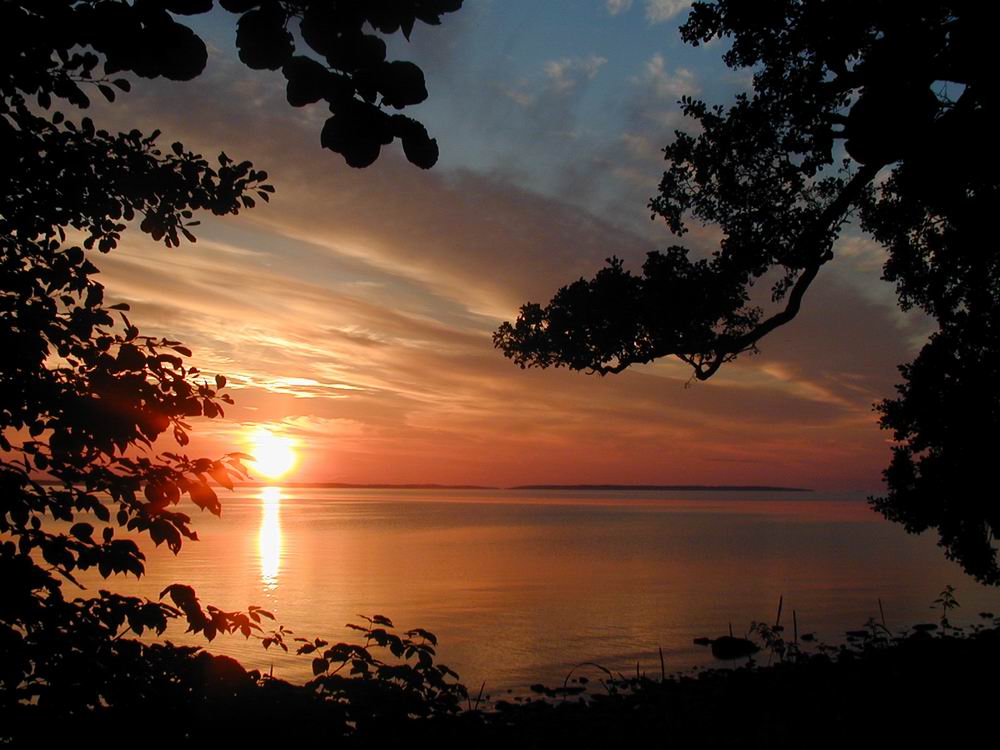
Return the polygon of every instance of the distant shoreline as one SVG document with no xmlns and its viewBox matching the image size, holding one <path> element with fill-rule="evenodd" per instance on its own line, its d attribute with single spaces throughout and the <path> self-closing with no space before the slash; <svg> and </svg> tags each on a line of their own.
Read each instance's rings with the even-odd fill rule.
<svg viewBox="0 0 1000 750">
<path fill-rule="evenodd" d="M 319 482 L 255 482 L 241 482 L 237 486 L 254 487 L 278 486 L 300 488 L 352 489 L 476 490 L 594 491 L 662 491 L 717 492 L 814 492 L 811 488 L 758 485 L 669 485 L 647 484 L 531 484 L 506 487 L 480 485 L 426 484 L 354 483 Z"/>
<path fill-rule="evenodd" d="M 275 486 L 295 488 L 355 489 L 455 489 L 478 490 L 492 490 L 505 489 L 500 487 L 479 485 L 422 484 L 357 483 L 315 482 L 288 482 L 274 481 L 270 482 L 253 481 L 235 483 L 239 487 L 262 487 Z"/>
<path fill-rule="evenodd" d="M 645 484 L 574 484 L 568 485 L 540 484 L 538 485 L 520 485 L 507 488 L 514 490 L 585 490 L 608 491 L 719 491 L 742 492 L 762 491 L 773 492 L 814 492 L 809 488 L 786 487 L 780 486 L 739 485 L 667 485 Z"/>
</svg>

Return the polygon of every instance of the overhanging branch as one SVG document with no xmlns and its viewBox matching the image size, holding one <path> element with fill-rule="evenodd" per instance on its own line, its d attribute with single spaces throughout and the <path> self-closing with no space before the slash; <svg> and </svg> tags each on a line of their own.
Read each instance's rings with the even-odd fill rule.
<svg viewBox="0 0 1000 750">
<path fill-rule="evenodd" d="M 821 266 L 833 258 L 832 253 L 828 249 L 805 267 L 790 292 L 784 309 L 776 313 L 750 331 L 717 350 L 715 355 L 707 364 L 701 363 L 695 366 L 695 377 L 699 380 L 707 380 L 731 357 L 752 348 L 760 339 L 795 318 L 800 310 L 803 297 L 818 273 Z M 883 165 L 875 163 L 862 166 L 840 193 L 820 214 L 810 227 L 802 232 L 795 244 L 796 254 L 804 254 L 812 246 L 818 244 L 834 223 L 840 221 L 851 205 L 857 200 L 865 186 L 874 178 Z"/>
</svg>

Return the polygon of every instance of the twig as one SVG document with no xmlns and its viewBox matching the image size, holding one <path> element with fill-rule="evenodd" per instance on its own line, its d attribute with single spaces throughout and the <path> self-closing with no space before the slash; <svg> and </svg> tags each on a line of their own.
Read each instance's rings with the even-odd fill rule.
<svg viewBox="0 0 1000 750">
<path fill-rule="evenodd" d="M 470 712 L 471 711 L 478 710 L 478 706 L 482 698 L 485 686 L 485 679 L 482 684 L 478 694 L 474 706 L 471 702 L 471 699 L 467 697 Z"/>
<path fill-rule="evenodd" d="M 594 662 L 583 662 L 576 665 L 568 672 L 564 681 L 564 688 L 568 687 L 569 680 L 575 671 L 581 667 L 587 666 L 594 667 L 604 672 L 610 680 L 614 680 L 613 675 L 610 670 L 603 666 Z"/>
</svg>

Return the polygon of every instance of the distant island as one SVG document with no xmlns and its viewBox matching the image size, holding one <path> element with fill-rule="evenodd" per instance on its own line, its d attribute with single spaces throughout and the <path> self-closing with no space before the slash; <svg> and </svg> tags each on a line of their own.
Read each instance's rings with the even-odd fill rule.
<svg viewBox="0 0 1000 750">
<path fill-rule="evenodd" d="M 465 484 L 414 483 L 349 483 L 327 482 L 265 482 L 253 481 L 238 483 L 242 486 L 251 487 L 279 485 L 283 487 L 298 488 L 356 489 L 465 490 L 528 490 L 551 491 L 567 490 L 574 491 L 641 491 L 730 492 L 813 492 L 812 488 L 806 488 L 760 485 L 702 485 L 616 484 L 529 484 L 506 487 Z"/>
<path fill-rule="evenodd" d="M 757 491 L 776 492 L 813 492 L 811 488 L 805 488 L 774 486 L 740 485 L 670 485 L 636 484 L 538 484 L 536 485 L 521 485 L 508 488 L 514 490 L 585 490 L 608 491 L 691 491 L 695 492 L 710 491 L 749 492 Z"/>
<path fill-rule="evenodd" d="M 636 491 L 645 492 L 813 492 L 809 487 L 779 487 L 763 484 L 562 484 L 519 484 L 512 487 L 499 487 L 482 484 L 353 484 L 349 482 L 239 482 L 242 487 L 266 487 L 277 484 L 283 487 L 313 487 L 319 489 L 350 490 L 590 490 L 604 492 Z"/>
<path fill-rule="evenodd" d="M 252 481 L 239 483 L 240 486 L 253 487 L 279 486 L 293 488 L 361 489 L 406 489 L 423 490 L 446 489 L 479 490 L 490 490 L 503 489 L 495 486 L 453 484 L 417 483 L 394 484 L 390 483 L 349 483 L 327 482 L 297 482 L 275 481 L 269 482 Z"/>
</svg>

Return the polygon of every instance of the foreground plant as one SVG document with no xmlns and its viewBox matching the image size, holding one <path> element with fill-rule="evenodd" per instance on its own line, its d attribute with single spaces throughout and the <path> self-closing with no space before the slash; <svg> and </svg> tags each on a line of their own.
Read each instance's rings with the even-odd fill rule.
<svg viewBox="0 0 1000 750">
<path fill-rule="evenodd" d="M 202 606 L 192 589 L 179 583 L 163 591 L 172 603 L 81 590 L 77 574 L 95 569 L 102 577 L 145 573 L 145 557 L 130 534 L 139 534 L 178 553 L 184 541 L 198 539 L 183 505 L 221 514 L 216 488 L 248 476 L 241 453 L 208 458 L 185 455 L 193 417 L 221 418 L 230 400 L 225 376 L 207 377 L 188 362 L 192 352 L 176 340 L 143 335 L 126 314 L 128 305 L 107 303 L 94 259 L 117 248 L 126 230 L 142 232 L 171 249 L 195 238 L 196 214 L 233 215 L 273 193 L 266 173 L 223 153 L 211 161 L 177 143 L 159 146 L 159 132 L 107 132 L 81 113 L 95 95 L 114 102 L 139 77 L 190 81 L 203 71 L 208 54 L 204 41 L 177 17 L 211 11 L 213 0 L 55 0 L 45 3 L 0 1 L 0 368 L 0 712 L 44 710 L 47 717 L 79 716 L 169 694 L 191 667 L 192 651 L 145 645 L 126 636 L 163 633 L 171 619 L 212 640 L 220 632 L 267 638 L 260 623 L 270 614 L 254 607 L 243 613 Z M 426 168 L 437 160 L 437 145 L 419 122 L 396 112 L 427 97 L 422 71 L 411 63 L 387 60 L 383 35 L 410 32 L 417 21 L 436 24 L 462 0 L 402 0 L 392 3 L 221 0 L 225 22 L 235 22 L 239 58 L 251 69 L 281 71 L 291 106 L 324 102 L 331 109 L 319 141 L 357 168 L 374 162 L 383 147 L 398 138 L 409 161 Z"/>
</svg>

